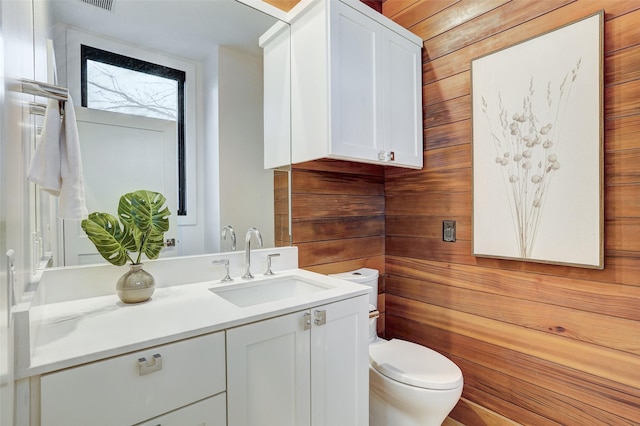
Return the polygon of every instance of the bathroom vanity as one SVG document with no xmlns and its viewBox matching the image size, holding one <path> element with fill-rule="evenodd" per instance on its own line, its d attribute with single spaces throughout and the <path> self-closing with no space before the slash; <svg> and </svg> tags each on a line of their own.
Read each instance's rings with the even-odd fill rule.
<svg viewBox="0 0 640 426">
<path fill-rule="evenodd" d="M 114 293 L 115 280 L 122 270 L 111 265 L 57 269 L 44 272 L 38 286 L 21 303 L 16 325 L 27 337 L 17 347 L 17 424 L 30 425 L 218 425 L 368 425 L 368 287 L 298 269 L 296 247 L 253 251 L 254 279 L 240 279 L 243 261 L 239 252 L 159 260 L 146 263 L 144 268 L 156 277 L 157 288 L 150 301 L 133 305 L 122 304 Z M 274 276 L 254 273 L 265 269 L 267 254 L 280 253 Z M 233 282 L 220 282 L 225 270 L 211 261 L 228 258 Z"/>
</svg>

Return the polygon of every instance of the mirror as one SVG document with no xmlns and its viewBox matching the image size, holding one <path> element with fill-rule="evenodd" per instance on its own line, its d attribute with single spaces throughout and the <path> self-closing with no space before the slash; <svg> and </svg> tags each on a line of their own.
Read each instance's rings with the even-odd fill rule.
<svg viewBox="0 0 640 426">
<path fill-rule="evenodd" d="M 274 210 L 285 204 L 288 214 L 289 192 L 283 197 L 282 182 L 288 183 L 287 169 L 265 170 L 263 164 L 263 113 L 262 50 L 258 45 L 258 38 L 280 20 L 286 19 L 286 13 L 262 1 L 244 3 L 234 0 L 163 0 L 51 0 L 49 10 L 53 27 L 58 84 L 67 87 L 77 110 L 81 103 L 80 45 L 85 45 L 185 71 L 185 157 L 184 170 L 186 215 L 177 216 L 176 207 L 170 209 L 177 220 L 175 236 L 164 236 L 177 239 L 177 246 L 166 248 L 164 256 L 200 254 L 231 250 L 230 238 L 222 240 L 222 229 L 231 224 L 237 235 L 237 250 L 243 250 L 245 232 L 251 225 L 260 228 L 266 247 L 290 245 L 289 226 Z M 95 263 L 102 260 L 98 255 L 84 257 L 65 247 L 63 241 L 84 236 L 77 223 L 65 223 L 58 230 L 57 252 L 74 253 L 70 256 L 55 253 L 55 266 Z M 104 177 L 104 184 L 127 167 L 136 167 L 137 162 L 121 152 L 116 163 L 105 164 L 104 155 L 83 153 L 83 167 Z M 85 189 L 88 210 L 116 213 L 118 198 L 105 200 L 99 184 Z M 101 202 L 114 207 L 94 206 Z M 98 164 L 86 164 L 92 157 Z M 139 189 L 133 181 L 131 191 Z"/>
</svg>

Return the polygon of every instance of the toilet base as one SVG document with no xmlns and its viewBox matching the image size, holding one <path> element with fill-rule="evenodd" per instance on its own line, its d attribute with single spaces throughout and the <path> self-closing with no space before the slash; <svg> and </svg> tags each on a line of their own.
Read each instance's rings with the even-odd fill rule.
<svg viewBox="0 0 640 426">
<path fill-rule="evenodd" d="M 369 396 L 369 426 L 440 426 L 457 403 L 462 393 L 462 386 L 448 390 L 435 390 L 413 387 L 388 378 L 369 366 L 370 389 Z"/>
</svg>

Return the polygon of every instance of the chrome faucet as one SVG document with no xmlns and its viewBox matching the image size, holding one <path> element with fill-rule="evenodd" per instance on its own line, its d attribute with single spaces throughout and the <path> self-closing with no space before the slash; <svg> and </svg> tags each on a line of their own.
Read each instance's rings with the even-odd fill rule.
<svg viewBox="0 0 640 426">
<path fill-rule="evenodd" d="M 223 240 L 226 240 L 227 233 L 231 234 L 230 235 L 231 243 L 231 250 L 234 251 L 236 250 L 236 234 L 232 226 L 230 225 L 226 225 L 222 230 L 221 236 Z"/>
<path fill-rule="evenodd" d="M 250 258 L 251 240 L 251 236 L 255 235 L 258 244 L 258 248 L 263 246 L 263 241 L 260 233 L 258 229 L 254 227 L 252 227 L 247 230 L 245 241 L 245 273 L 241 278 L 246 279 L 254 278 L 250 271 Z"/>
</svg>

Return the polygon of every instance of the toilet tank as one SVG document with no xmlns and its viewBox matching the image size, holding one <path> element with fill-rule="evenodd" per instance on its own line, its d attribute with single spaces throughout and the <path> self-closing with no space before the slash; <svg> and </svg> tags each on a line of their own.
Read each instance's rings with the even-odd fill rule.
<svg viewBox="0 0 640 426">
<path fill-rule="evenodd" d="M 368 286 L 372 288 L 372 292 L 369 293 L 369 303 L 377 309 L 378 283 L 379 271 L 375 269 L 365 268 L 361 268 L 356 270 L 335 274 L 330 274 L 329 276 L 346 280 L 352 282 Z"/>
</svg>

